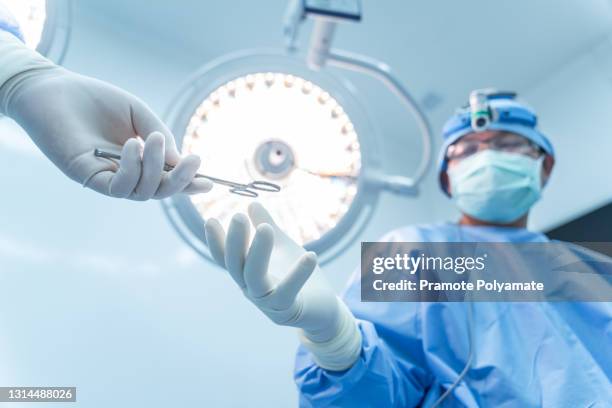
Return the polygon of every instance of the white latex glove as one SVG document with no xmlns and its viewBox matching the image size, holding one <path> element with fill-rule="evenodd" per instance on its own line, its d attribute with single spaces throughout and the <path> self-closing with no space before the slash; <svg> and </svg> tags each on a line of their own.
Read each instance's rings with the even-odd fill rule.
<svg viewBox="0 0 612 408">
<path fill-rule="evenodd" d="M 2 34 L 3 50 L 16 56 L 13 60 L 23 61 L 10 69 L 18 72 L 21 66 L 26 70 L 13 75 L 5 82 L 0 84 L 0 112 L 12 118 L 21 125 L 44 154 L 67 176 L 87 187 L 106 195 L 143 201 L 152 198 L 161 199 L 180 192 L 193 193 L 207 192 L 213 187 L 209 180 L 193 178 L 200 165 L 199 157 L 192 155 L 182 158 L 177 150 L 173 136 L 160 119 L 137 97 L 105 82 L 73 73 L 55 65 L 6 34 Z M 93 153 L 95 148 L 99 148 L 122 154 L 121 162 L 95 157 Z M 175 169 L 167 173 L 163 171 L 164 162 L 173 165 Z M 136 139 L 137 135 L 144 139 L 144 146 Z"/>
<path fill-rule="evenodd" d="M 309 252 L 289 238 L 274 222 L 268 212 L 258 202 L 249 206 L 249 216 L 257 231 L 249 248 L 250 227 L 248 218 L 242 214 L 236 214 L 232 219 L 226 236 L 220 223 L 214 219 L 209 220 L 205 227 L 207 242 L 213 258 L 223 267 L 227 269 L 235 282 L 243 291 L 247 298 L 276 324 L 301 328 L 301 341 L 314 354 L 315 360 L 321 367 L 333 370 L 342 370 L 351 366 L 359 355 L 361 348 L 361 336 L 353 316 L 346 306 L 321 278 L 315 253 Z"/>
</svg>

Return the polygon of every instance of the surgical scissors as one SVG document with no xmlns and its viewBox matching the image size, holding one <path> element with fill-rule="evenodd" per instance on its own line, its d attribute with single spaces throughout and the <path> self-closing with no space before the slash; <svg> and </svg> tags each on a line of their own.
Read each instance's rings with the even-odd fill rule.
<svg viewBox="0 0 612 408">
<path fill-rule="evenodd" d="M 258 180 L 253 181 L 247 184 L 244 184 L 196 173 L 195 178 L 205 178 L 215 183 L 229 187 L 230 187 L 229 191 L 234 194 L 254 198 L 258 197 L 258 192 L 253 190 L 268 192 L 277 192 L 281 191 L 281 187 L 278 185 L 270 182 Z M 94 149 L 94 155 L 98 157 L 116 160 L 121 160 L 121 155 L 98 149 Z M 168 164 L 164 164 L 164 171 L 170 171 L 175 167 Z"/>
</svg>

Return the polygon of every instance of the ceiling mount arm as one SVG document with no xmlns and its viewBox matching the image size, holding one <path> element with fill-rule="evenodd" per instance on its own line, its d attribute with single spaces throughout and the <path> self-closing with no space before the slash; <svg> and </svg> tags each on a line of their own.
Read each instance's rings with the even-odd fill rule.
<svg viewBox="0 0 612 408">
<path fill-rule="evenodd" d="M 416 120 L 422 139 L 422 153 L 420 162 L 415 171 L 413 177 L 386 175 L 380 172 L 372 172 L 371 176 L 365 177 L 367 183 L 399 194 L 416 195 L 418 185 L 425 176 L 431 161 L 432 147 L 432 134 L 431 127 L 427 118 L 407 89 L 393 73 L 388 65 L 378 60 L 357 54 L 344 51 L 331 49 L 337 23 L 343 21 L 361 21 L 361 5 L 359 0 L 354 0 L 348 3 L 335 3 L 331 1 L 324 6 L 315 1 L 305 0 L 290 0 L 287 9 L 283 23 L 285 42 L 288 50 L 295 52 L 299 26 L 308 17 L 314 18 L 314 24 L 306 60 L 309 67 L 316 70 L 324 68 L 326 64 L 366 74 L 380 81 L 393 93 L 398 97 L 406 108 Z"/>
<path fill-rule="evenodd" d="M 355 71 L 367 74 L 379 80 L 392 92 L 399 98 L 415 119 L 419 128 L 422 139 L 422 157 L 413 177 L 411 179 L 405 178 L 412 181 L 412 187 L 416 186 L 425 176 L 429 166 L 432 148 L 432 131 L 428 120 L 414 99 L 403 85 L 391 71 L 389 66 L 384 63 L 377 60 L 356 54 L 336 50 L 328 52 L 327 60 L 330 65 L 336 66 Z"/>
</svg>

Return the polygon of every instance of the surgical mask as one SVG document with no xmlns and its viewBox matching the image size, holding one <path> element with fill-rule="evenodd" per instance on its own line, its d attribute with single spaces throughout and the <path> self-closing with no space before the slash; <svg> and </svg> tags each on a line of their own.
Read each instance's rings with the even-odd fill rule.
<svg viewBox="0 0 612 408">
<path fill-rule="evenodd" d="M 448 170 L 452 198 L 460 210 L 473 217 L 483 221 L 501 223 L 509 223 L 516 220 L 526 213 L 533 204 L 541 197 L 541 173 L 544 156 L 537 159 L 521 154 L 489 150 L 484 150 L 463 160 Z"/>
</svg>

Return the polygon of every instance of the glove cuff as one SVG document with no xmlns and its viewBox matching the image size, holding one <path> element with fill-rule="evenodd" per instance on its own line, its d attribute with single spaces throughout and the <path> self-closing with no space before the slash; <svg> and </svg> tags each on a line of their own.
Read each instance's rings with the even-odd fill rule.
<svg viewBox="0 0 612 408">
<path fill-rule="evenodd" d="M 299 335 L 300 342 L 312 353 L 313 358 L 317 365 L 324 369 L 332 371 L 342 371 L 351 367 L 360 356 L 362 345 L 362 337 L 357 325 L 357 322 L 353 315 L 344 302 L 338 298 L 339 314 L 339 323 L 338 333 L 328 341 L 322 342 L 317 342 L 310 339 L 307 332 L 300 330 Z"/>
<path fill-rule="evenodd" d="M 8 109 L 13 81 L 9 81 L 18 75 L 28 71 L 55 67 L 56 65 L 35 51 L 29 48 L 16 37 L 12 34 L 5 31 L 0 30 L 0 114 L 4 114 L 8 115 Z"/>
</svg>

